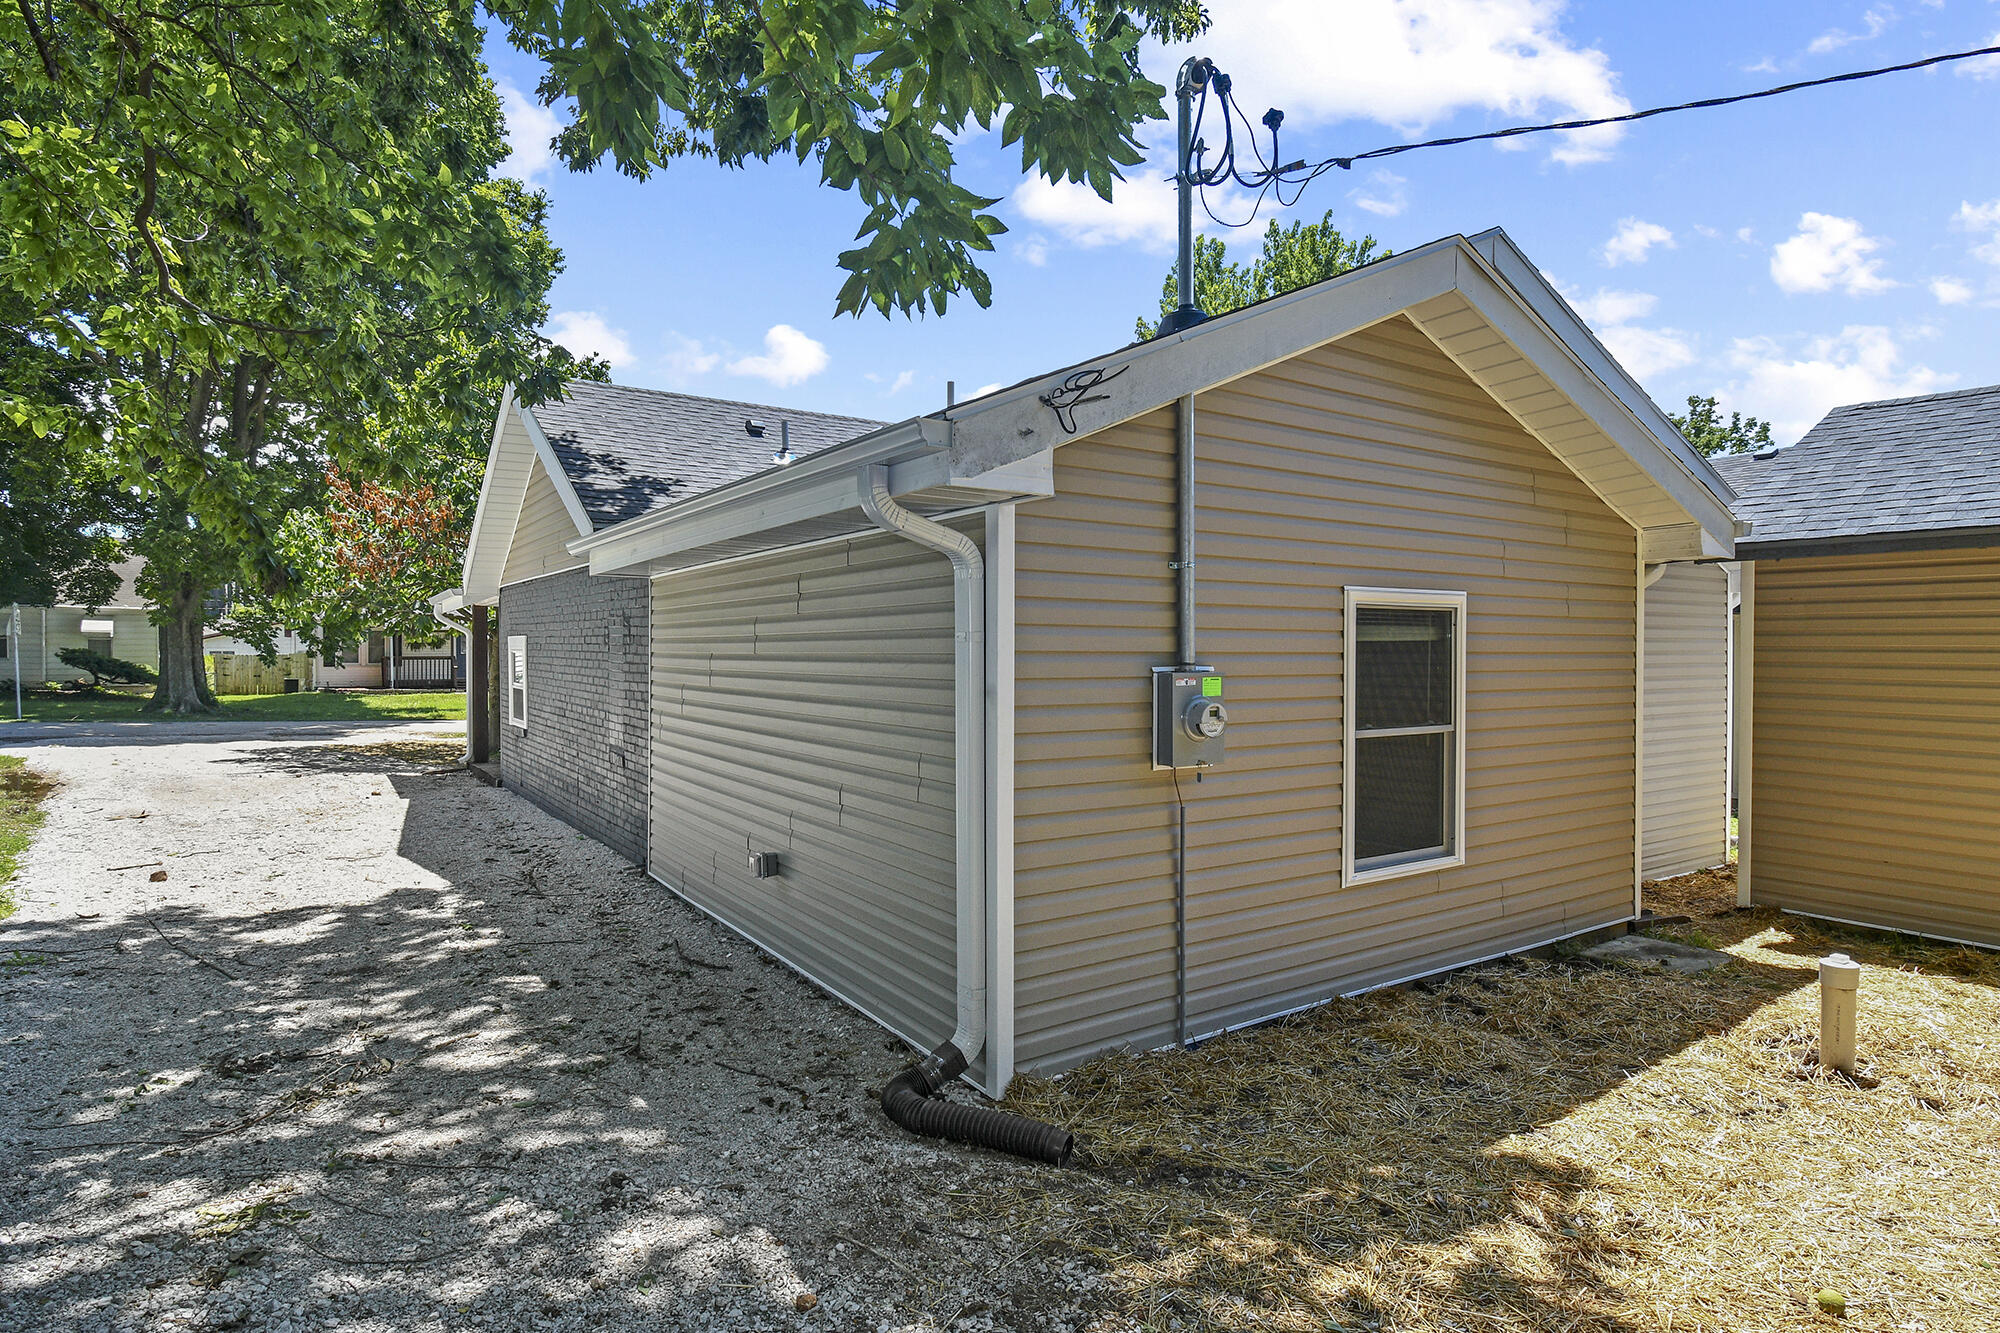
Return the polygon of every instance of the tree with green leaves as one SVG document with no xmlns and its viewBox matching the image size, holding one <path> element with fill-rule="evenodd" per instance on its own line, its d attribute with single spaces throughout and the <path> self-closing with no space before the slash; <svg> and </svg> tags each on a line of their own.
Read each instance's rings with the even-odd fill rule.
<svg viewBox="0 0 2000 1333">
<path fill-rule="evenodd" d="M 1325 280 L 1391 255 L 1372 235 L 1352 240 L 1334 226 L 1330 210 L 1317 222 L 1296 221 L 1284 227 L 1272 219 L 1264 233 L 1261 254 L 1247 266 L 1228 261 L 1223 240 L 1199 235 L 1194 238 L 1194 304 L 1212 318 L 1268 298 Z M 1159 318 L 1169 315 L 1178 305 L 1177 273 L 1170 268 L 1163 285 Z M 1141 341 L 1156 336 L 1160 321 L 1141 318 L 1136 321 L 1135 334 Z"/>
<path fill-rule="evenodd" d="M 133 516 L 131 497 L 107 468 L 93 378 L 86 367 L 24 336 L 16 327 L 0 328 L 0 394 L 61 405 L 68 426 L 54 436 L 38 435 L 24 423 L 0 415 L 0 604 L 98 606 L 112 598 L 121 581 L 114 565 L 122 556 L 117 537 L 119 526 Z M 67 438 L 70 431 L 82 432 L 80 439 Z"/>
<path fill-rule="evenodd" d="M 1732 411 L 1726 424 L 1722 421 L 1716 397 L 1689 395 L 1686 414 L 1668 413 L 1669 417 L 1687 440 L 1705 457 L 1747 452 L 1773 444 L 1770 422 Z"/>
<path fill-rule="evenodd" d="M 152 706 L 183 713 L 213 706 L 200 655 L 205 593 L 224 582 L 280 591 L 290 579 L 278 542 L 285 516 L 335 468 L 392 481 L 421 473 L 440 426 L 484 425 L 498 385 L 513 381 L 528 402 L 556 391 L 575 361 L 536 334 L 559 260 L 543 229 L 544 199 L 490 173 L 505 154 L 498 108 L 469 15 L 310 0 L 258 9 L 218 2 L 118 12 L 93 3 L 0 10 L 0 58 L 9 77 L 0 103 L 0 224 L 9 240 L 0 289 L 17 335 L 91 374 L 104 433 L 86 431 L 80 410 L 46 395 L 10 394 L 0 408 L 16 425 L 80 453 L 94 446 L 145 506 L 128 531 L 162 630 L 160 682 Z"/>
</svg>

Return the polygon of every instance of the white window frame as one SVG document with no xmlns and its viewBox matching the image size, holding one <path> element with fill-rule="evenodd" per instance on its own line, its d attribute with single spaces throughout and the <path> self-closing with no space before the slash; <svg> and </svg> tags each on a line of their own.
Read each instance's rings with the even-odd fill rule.
<svg viewBox="0 0 2000 1333">
<path fill-rule="evenodd" d="M 1344 587 L 1342 796 L 1341 801 L 1343 885 L 1361 885 L 1465 865 L 1466 719 L 1467 601 L 1466 592 L 1365 587 Z M 1454 613 L 1453 743 L 1448 791 L 1452 804 L 1449 821 L 1450 841 L 1444 855 L 1357 869 L 1354 848 L 1354 813 L 1357 673 L 1355 669 L 1358 613 L 1362 608 L 1450 610 Z"/>
<path fill-rule="evenodd" d="M 502 685 L 506 692 L 508 722 L 515 727 L 525 730 L 527 726 L 529 684 L 526 657 L 526 635 L 513 635 L 506 638 L 506 673 Z M 519 672 L 519 711 L 515 708 L 516 698 L 515 675 L 517 665 Z"/>
</svg>

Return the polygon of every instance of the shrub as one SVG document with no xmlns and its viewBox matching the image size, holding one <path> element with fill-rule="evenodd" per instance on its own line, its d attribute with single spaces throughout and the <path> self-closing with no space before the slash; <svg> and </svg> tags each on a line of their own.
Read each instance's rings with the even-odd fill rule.
<svg viewBox="0 0 2000 1333">
<path fill-rule="evenodd" d="M 107 683 L 149 684 L 157 681 L 156 673 L 143 665 L 97 652 L 87 648 L 70 647 L 57 650 L 57 656 L 66 666 L 88 673 L 90 677 L 89 688 L 96 689 Z"/>
</svg>

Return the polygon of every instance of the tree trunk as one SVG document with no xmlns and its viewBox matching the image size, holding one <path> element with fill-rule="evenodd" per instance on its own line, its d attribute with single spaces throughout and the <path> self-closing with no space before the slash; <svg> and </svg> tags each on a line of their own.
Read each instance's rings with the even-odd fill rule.
<svg viewBox="0 0 2000 1333">
<path fill-rule="evenodd" d="M 201 714 L 215 711 L 218 703 L 208 681 L 202 648 L 204 625 L 203 593 L 199 581 L 184 576 L 176 585 L 166 606 L 167 622 L 161 626 L 159 680 L 154 694 L 145 706 L 145 711 L 178 714 Z"/>
</svg>

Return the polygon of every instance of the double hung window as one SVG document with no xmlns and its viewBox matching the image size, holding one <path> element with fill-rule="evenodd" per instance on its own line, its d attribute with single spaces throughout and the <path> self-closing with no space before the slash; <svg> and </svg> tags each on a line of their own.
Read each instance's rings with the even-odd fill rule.
<svg viewBox="0 0 2000 1333">
<path fill-rule="evenodd" d="M 1464 593 L 1348 588 L 1346 594 L 1344 695 L 1343 846 L 1345 883 L 1365 882 L 1463 863 L 1465 598 Z"/>
</svg>

